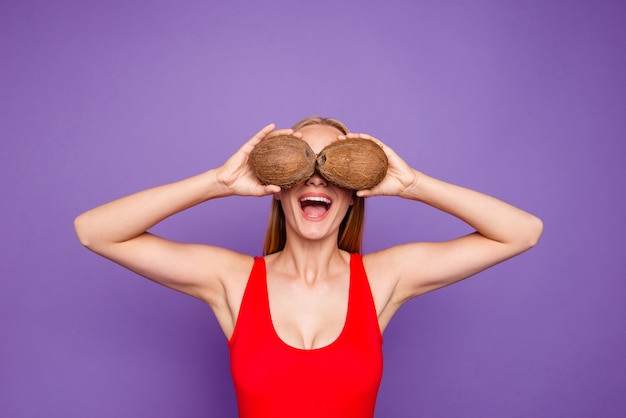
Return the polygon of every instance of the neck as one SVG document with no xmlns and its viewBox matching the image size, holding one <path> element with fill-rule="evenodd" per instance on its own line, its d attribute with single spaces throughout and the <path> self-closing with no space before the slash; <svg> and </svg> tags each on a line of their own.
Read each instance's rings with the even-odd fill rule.
<svg viewBox="0 0 626 418">
<path fill-rule="evenodd" d="M 288 240 L 283 251 L 278 254 L 276 261 L 288 272 L 299 278 L 303 279 L 307 282 L 312 283 L 323 277 L 331 277 L 337 269 L 349 262 L 349 254 L 339 249 L 335 238 L 331 240 L 329 239 L 317 241 L 301 240 L 296 239 Z"/>
</svg>

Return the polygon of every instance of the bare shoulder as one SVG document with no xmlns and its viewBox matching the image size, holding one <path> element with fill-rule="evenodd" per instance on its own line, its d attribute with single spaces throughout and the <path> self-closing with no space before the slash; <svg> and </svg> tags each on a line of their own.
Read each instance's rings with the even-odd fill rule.
<svg viewBox="0 0 626 418">
<path fill-rule="evenodd" d="M 390 319 L 400 306 L 395 303 L 394 296 L 395 289 L 397 288 L 400 275 L 401 267 L 395 261 L 397 257 L 397 252 L 393 246 L 391 248 L 363 255 L 363 263 L 367 276 L 379 319 L 379 323 L 382 331 L 386 326 Z"/>
<path fill-rule="evenodd" d="M 414 243 L 395 246 L 382 250 L 364 255 L 363 260 L 364 267 L 368 278 L 376 306 L 382 331 L 395 313 L 407 299 L 404 289 L 406 277 L 419 274 L 420 266 L 423 262 L 426 243 Z"/>
<path fill-rule="evenodd" d="M 212 256 L 217 256 L 220 260 L 213 264 L 215 268 L 213 275 L 215 279 L 210 287 L 206 287 L 207 291 L 201 299 L 205 301 L 211 308 L 226 337 L 230 338 L 234 329 L 243 297 L 254 262 L 254 257 L 249 255 L 239 253 L 224 249 L 219 249 L 215 252 L 212 252 Z"/>
<path fill-rule="evenodd" d="M 420 259 L 423 252 L 426 247 L 425 243 L 415 243 L 399 245 L 371 253 L 363 255 L 363 262 L 370 281 L 381 281 L 385 283 L 389 286 L 395 286 L 395 283 L 405 274 L 407 270 L 412 270 L 412 266 L 416 266 Z"/>
<path fill-rule="evenodd" d="M 243 295 L 244 290 L 254 262 L 254 257 L 249 255 L 240 253 L 225 249 L 221 248 L 211 251 L 211 255 L 215 259 L 209 264 L 215 267 L 214 274 L 220 287 L 222 288 L 225 301 L 230 304 L 235 300 L 240 300 Z"/>
</svg>

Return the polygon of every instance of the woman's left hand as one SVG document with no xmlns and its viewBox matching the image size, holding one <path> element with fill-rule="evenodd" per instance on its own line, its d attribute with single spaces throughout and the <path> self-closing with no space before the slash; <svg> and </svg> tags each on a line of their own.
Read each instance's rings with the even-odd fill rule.
<svg viewBox="0 0 626 418">
<path fill-rule="evenodd" d="M 371 140 L 378 144 L 384 151 L 388 159 L 388 167 L 387 174 L 379 184 L 370 189 L 357 191 L 357 195 L 361 197 L 369 197 L 379 195 L 398 196 L 402 196 L 405 191 L 417 182 L 418 178 L 418 172 L 412 168 L 388 146 L 378 139 L 369 135 L 360 133 L 352 133 L 339 136 L 339 140 L 350 138 L 361 138 Z"/>
</svg>

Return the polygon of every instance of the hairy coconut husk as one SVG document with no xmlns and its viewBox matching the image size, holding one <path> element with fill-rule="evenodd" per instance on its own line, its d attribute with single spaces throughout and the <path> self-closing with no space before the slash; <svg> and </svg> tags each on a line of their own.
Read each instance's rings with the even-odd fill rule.
<svg viewBox="0 0 626 418">
<path fill-rule="evenodd" d="M 335 141 L 324 148 L 317 156 L 317 169 L 323 177 L 337 186 L 353 190 L 361 190 L 370 189 L 382 181 L 386 174 L 388 166 L 388 160 L 386 154 L 378 144 L 371 140 L 362 138 L 350 138 L 343 140 Z"/>
<path fill-rule="evenodd" d="M 255 174 L 263 184 L 279 185 L 282 188 L 289 188 L 304 181 L 312 176 L 315 171 L 315 161 L 316 155 L 306 142 L 299 138 L 288 135 L 282 135 L 264 139 L 254 147 L 249 156 L 249 164 Z"/>
</svg>

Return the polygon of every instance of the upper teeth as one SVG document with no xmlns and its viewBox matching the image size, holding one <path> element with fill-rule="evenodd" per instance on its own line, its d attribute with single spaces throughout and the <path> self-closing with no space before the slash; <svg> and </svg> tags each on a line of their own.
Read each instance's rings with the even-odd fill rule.
<svg viewBox="0 0 626 418">
<path fill-rule="evenodd" d="M 321 203 L 329 204 L 331 203 L 330 199 L 323 197 L 312 196 L 308 197 L 305 197 L 299 200 L 302 202 L 307 201 L 323 202 Z"/>
</svg>

